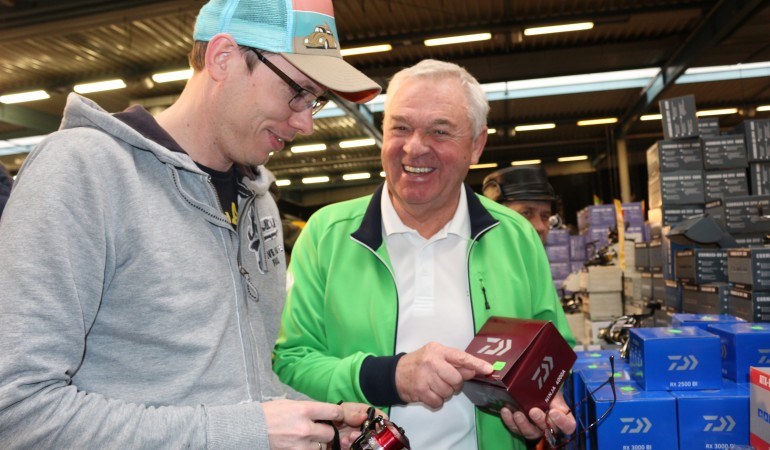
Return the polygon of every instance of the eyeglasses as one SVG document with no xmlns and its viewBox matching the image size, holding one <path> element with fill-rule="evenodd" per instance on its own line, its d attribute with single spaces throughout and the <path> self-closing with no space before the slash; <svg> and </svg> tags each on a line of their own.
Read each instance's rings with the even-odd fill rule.
<svg viewBox="0 0 770 450">
<path fill-rule="evenodd" d="M 253 48 L 248 48 L 256 54 L 258 59 L 263 63 L 293 89 L 296 93 L 288 103 L 290 108 L 296 112 L 302 112 L 310 108 L 313 116 L 322 109 L 328 103 L 329 99 L 322 95 L 316 95 L 301 86 L 267 59 L 261 52 Z"/>
<path fill-rule="evenodd" d="M 615 378 L 614 356 L 610 355 L 609 360 L 611 368 L 609 378 L 593 390 L 572 408 L 572 412 L 576 419 L 580 421 L 580 415 L 581 406 L 598 391 L 608 384 L 610 385 L 612 394 L 612 402 L 602 415 L 592 423 L 573 435 L 565 441 L 558 442 L 552 428 L 547 427 L 545 433 L 545 439 L 552 450 L 561 449 L 565 447 L 582 435 L 586 433 L 590 430 L 596 427 L 607 417 L 614 407 L 617 399 L 615 385 Z M 546 413 L 546 424 L 548 419 L 547 411 Z"/>
</svg>

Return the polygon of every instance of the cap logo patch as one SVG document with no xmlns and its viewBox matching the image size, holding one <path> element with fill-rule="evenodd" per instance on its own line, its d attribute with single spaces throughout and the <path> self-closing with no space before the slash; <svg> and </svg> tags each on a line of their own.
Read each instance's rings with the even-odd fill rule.
<svg viewBox="0 0 770 450">
<path fill-rule="evenodd" d="M 311 49 L 337 49 L 337 42 L 327 22 L 322 25 L 316 25 L 313 32 L 304 38 L 304 47 Z"/>
</svg>

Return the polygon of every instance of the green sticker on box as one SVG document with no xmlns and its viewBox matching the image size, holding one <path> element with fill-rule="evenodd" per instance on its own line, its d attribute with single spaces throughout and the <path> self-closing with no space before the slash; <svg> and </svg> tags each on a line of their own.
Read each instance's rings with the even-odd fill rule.
<svg viewBox="0 0 770 450">
<path fill-rule="evenodd" d="M 502 370 L 505 366 L 507 364 L 503 361 L 496 361 L 493 365 L 493 370 L 496 371 Z"/>
</svg>

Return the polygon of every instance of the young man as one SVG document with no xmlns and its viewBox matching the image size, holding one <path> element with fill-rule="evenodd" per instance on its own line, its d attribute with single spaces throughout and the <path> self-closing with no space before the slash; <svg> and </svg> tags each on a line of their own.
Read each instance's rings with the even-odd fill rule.
<svg viewBox="0 0 770 450">
<path fill-rule="evenodd" d="M 525 439 L 539 439 L 546 427 L 572 433 L 576 423 L 560 394 L 552 401 L 546 425 L 545 413 L 537 408 L 525 413 L 504 409 L 500 417 L 477 410 L 460 391 L 465 380 L 493 372 L 490 364 L 463 351 L 480 327 L 493 315 L 553 321 L 568 340 L 573 340 L 552 283 L 546 255 L 531 226 L 519 214 L 475 194 L 463 181 L 471 165 L 478 161 L 486 141 L 488 104 L 478 81 L 456 64 L 427 60 L 396 74 L 388 86 L 383 127 L 382 161 L 387 181 L 370 196 L 329 206 L 312 215 L 294 246 L 289 274 L 289 291 L 273 366 L 283 381 L 312 397 L 325 400 L 348 399 L 389 407 L 390 418 L 404 429 L 414 449 L 521 449 Z"/>
<path fill-rule="evenodd" d="M 484 179 L 482 191 L 484 195 L 494 201 L 501 203 L 524 216 L 533 225 L 544 246 L 550 229 L 549 219 L 553 214 L 553 207 L 556 197 L 553 188 L 548 182 L 546 173 L 541 165 L 528 165 L 526 166 L 516 166 L 499 170 L 490 174 Z"/>
<path fill-rule="evenodd" d="M 322 449 L 334 436 L 334 429 L 321 420 L 343 425 L 343 444 L 348 446 L 355 429 L 366 419 L 366 405 L 315 403 L 280 383 L 271 369 L 271 356 L 285 293 L 285 270 L 280 217 L 268 189 L 270 181 L 261 165 L 297 135 L 313 132 L 312 114 L 323 106 L 327 88 L 352 101 L 365 102 L 380 92 L 378 85 L 343 61 L 337 49 L 310 49 L 301 44 L 316 24 L 327 24 L 336 33 L 331 1 L 303 1 L 298 11 L 286 0 L 213 0 L 201 8 L 195 27 L 191 64 L 195 71 L 177 102 L 155 118 L 139 107 L 111 115 L 85 98 L 70 96 L 60 131 L 45 139 L 24 163 L 0 226 L 0 437 L 3 448 L 197 448 Z"/>
</svg>

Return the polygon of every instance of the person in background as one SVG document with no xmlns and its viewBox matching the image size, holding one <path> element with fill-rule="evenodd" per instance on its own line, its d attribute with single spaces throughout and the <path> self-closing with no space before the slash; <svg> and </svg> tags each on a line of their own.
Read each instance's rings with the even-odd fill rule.
<svg viewBox="0 0 770 450">
<path fill-rule="evenodd" d="M 367 405 L 354 403 L 336 404 L 313 401 L 281 383 L 271 369 L 271 355 L 285 298 L 285 263 L 280 218 L 262 165 L 296 136 L 313 132 L 313 114 L 325 106 L 327 89 L 353 102 L 366 102 L 381 91 L 377 84 L 342 60 L 338 49 L 308 49 L 301 43 L 317 24 L 325 24 L 337 35 L 331 1 L 213 0 L 203 6 L 196 20 L 190 62 L 194 72 L 177 101 L 155 118 L 139 106 L 111 115 L 89 100 L 70 94 L 60 130 L 48 137 L 25 159 L 0 226 L 0 440 L 4 449 L 71 448 L 323 449 L 336 435 L 331 423 L 340 425 L 343 446 L 347 447 L 367 416 Z"/>
<path fill-rule="evenodd" d="M 6 203 L 10 195 L 11 188 L 13 184 L 13 179 L 11 175 L 5 166 L 0 162 L 0 218 L 1 218 Z"/>
<path fill-rule="evenodd" d="M 484 178 L 482 191 L 484 195 L 494 201 L 501 203 L 524 216 L 534 227 L 544 245 L 550 229 L 550 219 L 553 214 L 556 197 L 554 190 L 548 181 L 544 168 L 540 165 L 526 165 L 524 166 L 515 166 L 495 171 Z"/>
<path fill-rule="evenodd" d="M 285 383 L 319 400 L 347 399 L 387 407 L 392 421 L 403 427 L 414 449 L 524 449 L 525 439 L 540 439 L 546 426 L 571 434 L 576 424 L 560 393 L 555 396 L 547 415 L 537 407 L 526 413 L 503 408 L 501 415 L 488 414 L 476 408 L 460 390 L 467 379 L 492 373 L 492 365 L 463 351 L 491 315 L 552 321 L 568 341 L 575 344 L 553 287 L 545 250 L 524 218 L 505 207 L 476 194 L 464 182 L 470 166 L 478 161 L 486 142 L 488 102 L 477 80 L 456 64 L 427 59 L 396 74 L 388 85 L 383 124 L 382 162 L 387 179 L 372 195 L 324 207 L 309 219 L 295 245 L 289 271 L 289 287 L 273 367 Z"/>
</svg>

